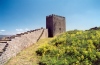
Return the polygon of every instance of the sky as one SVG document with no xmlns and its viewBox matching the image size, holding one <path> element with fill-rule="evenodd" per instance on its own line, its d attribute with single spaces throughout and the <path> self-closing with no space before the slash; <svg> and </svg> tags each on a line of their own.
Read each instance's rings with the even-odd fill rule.
<svg viewBox="0 0 100 65">
<path fill-rule="evenodd" d="M 84 30 L 89 29 L 93 27 L 99 27 L 100 25 L 100 0 L 0 0 L 0 35 L 10 35 L 20 33 L 28 30 L 32 30 L 43 27 L 46 28 L 46 16 L 53 14 L 60 15 L 60 16 L 64 16 L 66 19 L 66 29 L 67 31 L 76 29 L 80 30 Z"/>
</svg>

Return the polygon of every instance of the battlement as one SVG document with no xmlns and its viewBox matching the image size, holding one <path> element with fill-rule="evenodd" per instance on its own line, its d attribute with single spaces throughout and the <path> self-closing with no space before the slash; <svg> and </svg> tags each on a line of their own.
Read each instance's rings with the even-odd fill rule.
<svg viewBox="0 0 100 65">
<path fill-rule="evenodd" d="M 0 65 L 4 65 L 11 57 L 16 56 L 16 54 L 17 54 L 22 50 L 37 42 L 39 40 L 43 38 L 47 38 L 48 36 L 48 30 L 43 28 L 39 29 L 37 29 L 28 31 L 23 33 L 18 34 L 8 37 L 3 38 L 5 39 L 0 40 Z"/>
<path fill-rule="evenodd" d="M 47 16 L 46 17 L 46 18 L 53 17 L 58 17 L 66 19 L 65 18 L 65 17 L 58 15 L 52 14 Z"/>
<path fill-rule="evenodd" d="M 20 37 L 25 34 L 31 33 L 39 30 L 43 29 L 45 28 L 42 28 L 38 29 L 27 31 L 23 33 L 18 34 L 7 37 L 3 37 L 0 41 L 0 42 L 5 41 L 10 41 L 10 40 L 15 38 L 16 37 Z"/>
</svg>

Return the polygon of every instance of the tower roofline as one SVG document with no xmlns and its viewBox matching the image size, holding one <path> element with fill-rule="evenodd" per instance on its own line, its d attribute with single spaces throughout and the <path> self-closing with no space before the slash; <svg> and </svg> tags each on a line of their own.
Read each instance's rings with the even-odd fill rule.
<svg viewBox="0 0 100 65">
<path fill-rule="evenodd" d="M 58 15 L 52 14 L 47 16 L 46 15 L 46 19 L 48 17 L 58 16 L 57 17 L 65 18 L 65 17 Z"/>
</svg>

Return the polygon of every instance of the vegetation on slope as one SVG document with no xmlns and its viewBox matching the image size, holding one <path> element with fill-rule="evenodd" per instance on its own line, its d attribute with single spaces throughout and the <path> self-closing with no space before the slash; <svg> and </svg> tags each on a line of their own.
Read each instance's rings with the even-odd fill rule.
<svg viewBox="0 0 100 65">
<path fill-rule="evenodd" d="M 22 51 L 15 57 L 11 58 L 5 65 L 39 65 L 38 62 L 39 64 L 39 59 L 35 52 L 39 47 L 40 46 L 43 44 L 44 44 L 51 40 L 53 38 L 47 38 L 49 39 L 44 39 L 40 40 L 36 43 Z"/>
<path fill-rule="evenodd" d="M 80 31 L 74 30 L 76 31 L 69 31 L 60 35 L 56 37 L 54 37 L 54 38 L 51 42 L 47 43 L 46 43 L 39 48 L 36 52 L 37 54 L 40 58 L 40 63 L 38 64 L 43 65 L 99 65 L 100 63 L 100 30 L 94 30 L 84 31 Z"/>
</svg>

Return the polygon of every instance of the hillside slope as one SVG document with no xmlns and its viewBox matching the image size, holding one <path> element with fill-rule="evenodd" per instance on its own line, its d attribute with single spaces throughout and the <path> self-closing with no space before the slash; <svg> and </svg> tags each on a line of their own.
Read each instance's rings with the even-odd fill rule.
<svg viewBox="0 0 100 65">
<path fill-rule="evenodd" d="M 60 35 L 56 37 L 50 42 L 46 44 L 45 45 L 40 47 L 36 52 L 38 53 L 36 54 L 40 56 L 40 65 L 100 65 L 100 30 L 95 30 L 83 31 L 75 30 L 73 31 L 69 31 Z"/>
<path fill-rule="evenodd" d="M 49 39 L 43 39 L 39 41 L 33 45 L 20 52 L 17 56 L 10 59 L 5 65 L 38 65 L 37 62 L 38 64 L 39 60 L 35 52 L 39 47 L 40 46 L 43 44 L 44 44 L 51 40 L 51 38 L 47 38 Z"/>
</svg>

